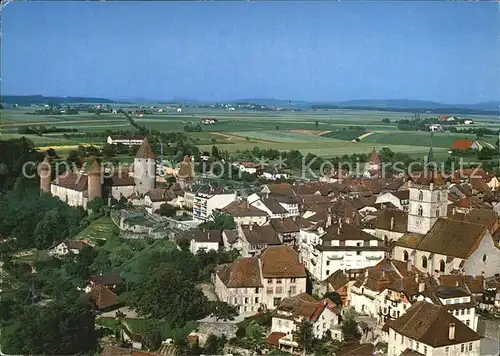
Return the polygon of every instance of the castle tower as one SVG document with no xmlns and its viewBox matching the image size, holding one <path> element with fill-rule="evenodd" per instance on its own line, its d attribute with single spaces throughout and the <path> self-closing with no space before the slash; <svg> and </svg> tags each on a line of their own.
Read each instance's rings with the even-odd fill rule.
<svg viewBox="0 0 500 356">
<path fill-rule="evenodd" d="M 193 163 L 190 157 L 186 155 L 183 160 L 180 164 L 180 166 L 176 180 L 179 184 L 182 189 L 185 189 L 188 185 L 192 183 L 194 179 L 194 170 Z"/>
<path fill-rule="evenodd" d="M 142 195 L 155 188 L 156 184 L 156 167 L 155 156 L 153 152 L 152 148 L 146 136 L 145 137 L 138 151 L 134 160 L 134 174 L 135 186 L 136 192 Z"/>
<path fill-rule="evenodd" d="M 51 193 L 51 172 L 52 168 L 51 163 L 48 157 L 49 156 L 45 156 L 44 160 L 40 163 L 38 169 L 39 169 L 40 183 L 40 190 L 45 193 Z"/>
<path fill-rule="evenodd" d="M 426 234 L 432 227 L 438 218 L 442 218 L 447 217 L 448 195 L 448 184 L 444 181 L 443 176 L 434 170 L 433 152 L 432 145 L 432 131 L 429 152 L 427 158 L 427 164 L 424 170 L 415 182 L 409 183 L 409 209 L 407 231 L 420 234 Z"/>
<path fill-rule="evenodd" d="M 94 159 L 90 168 L 87 173 L 88 191 L 88 202 L 92 201 L 95 197 L 102 197 L 102 178 L 101 180 L 102 175 L 101 166 L 97 160 L 98 159 Z"/>
</svg>

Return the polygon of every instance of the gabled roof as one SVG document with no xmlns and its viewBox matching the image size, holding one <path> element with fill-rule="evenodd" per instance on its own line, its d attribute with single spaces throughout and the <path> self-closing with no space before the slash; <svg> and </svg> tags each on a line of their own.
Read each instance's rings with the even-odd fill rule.
<svg viewBox="0 0 500 356">
<path fill-rule="evenodd" d="M 154 159 L 155 155 L 149 142 L 147 137 L 145 137 L 138 150 L 136 154 L 136 158 L 149 159 Z"/>
<path fill-rule="evenodd" d="M 293 319 L 302 318 L 306 318 L 314 322 L 318 320 L 324 310 L 328 307 L 333 313 L 340 313 L 336 305 L 331 300 L 328 304 L 328 300 L 323 301 L 319 301 L 307 293 L 304 292 L 295 296 L 283 299 L 277 308 L 272 312 L 272 316 L 278 318 Z M 292 315 L 285 315 L 283 313 L 289 313 Z"/>
<path fill-rule="evenodd" d="M 484 225 L 488 227 L 490 231 L 493 231 L 495 225 L 498 221 L 498 216 L 496 212 L 492 210 L 486 209 L 472 209 L 466 214 L 458 212 L 452 210 L 448 212 L 448 216 L 447 214 L 448 219 L 458 221 L 467 222 Z"/>
<path fill-rule="evenodd" d="M 88 190 L 88 177 L 85 175 L 68 171 L 68 172 L 63 173 L 56 178 L 52 181 L 52 185 L 54 185 L 66 188 L 77 191 L 83 192 Z"/>
<path fill-rule="evenodd" d="M 180 236 L 180 238 L 187 239 L 190 241 L 193 240 L 199 243 L 208 243 L 206 242 L 221 243 L 222 241 L 222 232 L 219 230 L 202 230 L 194 229 L 183 232 Z"/>
<path fill-rule="evenodd" d="M 286 218 L 282 219 L 278 218 L 279 219 L 270 219 L 269 223 L 272 228 L 278 233 L 295 233 L 300 231 L 300 229 L 292 218 Z"/>
<path fill-rule="evenodd" d="M 380 239 L 358 228 L 346 223 L 339 224 L 335 223 L 326 229 L 326 233 L 320 237 L 324 241 L 339 240 L 343 241 L 350 240 L 358 240 L 369 241 L 376 240 L 381 241 Z"/>
<path fill-rule="evenodd" d="M 418 245 L 417 249 L 440 254 L 450 256 L 466 259 L 476 250 L 487 229 L 485 225 L 461 222 L 447 219 L 439 218 L 428 233 L 426 234 Z"/>
<path fill-rule="evenodd" d="M 180 167 L 178 172 L 178 176 L 182 178 L 190 178 L 194 177 L 194 170 L 193 165 L 189 156 L 185 155 L 183 160 L 180 164 Z"/>
<path fill-rule="evenodd" d="M 216 273 L 227 288 L 253 288 L 262 287 L 259 259 L 255 257 L 248 257 L 246 258 L 240 258 L 231 263 L 220 265 L 216 267 Z"/>
<path fill-rule="evenodd" d="M 270 225 L 258 226 L 255 225 L 251 227 L 243 227 L 242 229 L 245 239 L 252 245 L 277 245 L 282 244 L 280 240 L 274 229 Z"/>
<path fill-rule="evenodd" d="M 265 185 L 262 191 L 264 194 L 268 189 L 270 194 L 274 194 L 292 197 L 296 196 L 295 195 L 295 193 L 291 184 L 281 183 L 279 184 L 269 184 Z"/>
<path fill-rule="evenodd" d="M 260 258 L 262 269 L 262 274 L 264 278 L 303 278 L 307 277 L 304 265 L 300 261 L 298 253 L 289 246 L 269 246 L 261 253 Z"/>
<path fill-rule="evenodd" d="M 88 294 L 89 297 L 98 309 L 102 309 L 110 307 L 115 305 L 119 303 L 118 296 L 113 292 L 103 285 L 99 284 L 91 290 Z"/>
<path fill-rule="evenodd" d="M 484 289 L 484 276 L 459 275 L 441 275 L 439 278 L 440 285 L 441 284 L 448 287 L 454 287 L 459 286 L 463 284 L 469 289 L 472 294 L 479 294 L 483 293 Z"/>
<path fill-rule="evenodd" d="M 376 218 L 372 220 L 367 223 L 367 227 L 369 227 L 387 231 L 393 231 L 402 233 L 406 233 L 407 231 L 408 214 L 398 209 L 385 209 L 372 213 Z"/>
<path fill-rule="evenodd" d="M 220 210 L 231 215 L 235 217 L 261 216 L 267 216 L 267 213 L 265 211 L 261 210 L 246 202 L 238 202 L 236 201 L 231 203 L 222 209 Z"/>
<path fill-rule="evenodd" d="M 343 271 L 339 269 L 329 276 L 326 280 L 327 283 L 335 290 L 337 290 L 343 287 L 349 282 L 349 278 Z"/>
<path fill-rule="evenodd" d="M 81 240 L 66 240 L 64 242 L 69 249 L 74 249 L 81 250 L 86 247 L 89 246 L 89 247 L 91 246 Z"/>
<path fill-rule="evenodd" d="M 107 273 L 109 274 L 105 274 L 97 276 L 92 276 L 90 277 L 90 281 L 97 285 L 101 284 L 104 285 L 115 285 L 123 283 L 123 281 L 121 277 L 118 273 Z"/>
<path fill-rule="evenodd" d="M 480 340 L 482 337 L 455 317 L 444 308 L 427 302 L 422 301 L 416 303 L 407 310 L 402 316 L 395 320 L 388 322 L 387 325 L 398 333 L 408 337 L 417 341 L 435 348 L 475 341 Z M 449 340 L 449 328 L 453 323 L 455 327 L 455 335 L 453 340 Z"/>
<path fill-rule="evenodd" d="M 369 162 L 373 164 L 380 164 L 381 162 L 381 160 L 375 149 L 374 147 L 371 153 L 369 158 Z"/>
</svg>

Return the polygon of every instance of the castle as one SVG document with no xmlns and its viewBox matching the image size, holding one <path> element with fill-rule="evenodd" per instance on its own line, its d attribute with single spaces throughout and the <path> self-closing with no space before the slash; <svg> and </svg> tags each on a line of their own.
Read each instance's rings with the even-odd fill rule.
<svg viewBox="0 0 500 356">
<path fill-rule="evenodd" d="M 40 190 L 45 193 L 57 197 L 71 206 L 81 206 L 86 209 L 88 203 L 96 198 L 108 198 L 112 197 L 118 200 L 124 198 L 128 199 L 131 195 L 142 197 L 150 191 L 156 189 L 156 167 L 155 156 L 151 146 L 147 138 L 144 139 L 134 159 L 133 172 L 131 176 L 129 172 L 117 172 L 110 176 L 106 176 L 106 168 L 95 157 L 88 168 L 75 172 L 68 171 L 53 179 L 51 162 L 47 156 L 39 166 L 40 184 Z"/>
</svg>

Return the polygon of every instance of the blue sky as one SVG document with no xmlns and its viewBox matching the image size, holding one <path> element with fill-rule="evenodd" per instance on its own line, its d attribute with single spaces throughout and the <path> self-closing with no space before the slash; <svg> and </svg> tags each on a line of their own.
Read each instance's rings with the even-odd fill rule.
<svg viewBox="0 0 500 356">
<path fill-rule="evenodd" d="M 96 96 L 112 98 L 125 98 L 223 100 L 242 98 L 272 98 L 289 100 L 328 101 L 359 99 L 408 99 L 431 100 L 447 103 L 470 103 L 500 99 L 500 37 L 498 4 L 470 2 L 202 2 L 67 2 L 13 2 L 4 9 L 2 21 L 2 93 L 19 95 Z"/>
</svg>

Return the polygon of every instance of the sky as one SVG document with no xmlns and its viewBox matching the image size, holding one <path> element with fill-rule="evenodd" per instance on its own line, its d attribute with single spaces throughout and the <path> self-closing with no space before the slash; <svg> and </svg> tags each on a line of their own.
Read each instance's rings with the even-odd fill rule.
<svg viewBox="0 0 500 356">
<path fill-rule="evenodd" d="M 366 99 L 403 99 L 430 100 L 450 104 L 466 104 L 500 99 L 500 21 L 499 5 L 494 2 L 319 2 L 312 1 L 234 2 L 102 2 L 11 2 L 2 12 L 2 94 L 7 95 L 88 96 L 118 99 L 143 98 L 158 100 L 191 99 L 211 101 L 250 98 L 266 98 L 320 102 Z"/>
</svg>

